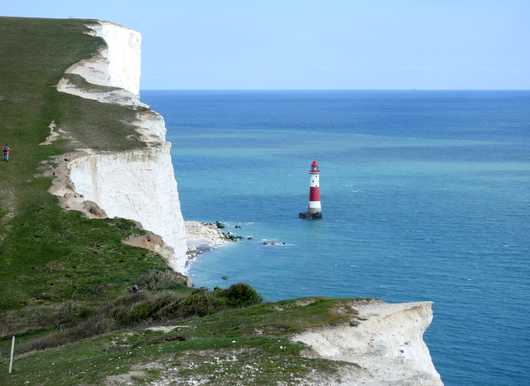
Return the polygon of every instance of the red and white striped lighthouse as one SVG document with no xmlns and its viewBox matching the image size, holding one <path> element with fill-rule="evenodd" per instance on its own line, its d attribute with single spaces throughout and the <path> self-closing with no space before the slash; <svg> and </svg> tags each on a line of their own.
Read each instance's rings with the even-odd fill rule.
<svg viewBox="0 0 530 386">
<path fill-rule="evenodd" d="M 322 214 L 320 196 L 320 191 L 319 180 L 320 172 L 319 167 L 317 161 L 313 160 L 311 164 L 311 168 L 309 172 L 310 176 L 310 185 L 309 196 L 308 211 L 305 213 L 300 213 L 299 216 L 300 218 L 313 219 L 318 219 L 322 218 Z"/>
</svg>

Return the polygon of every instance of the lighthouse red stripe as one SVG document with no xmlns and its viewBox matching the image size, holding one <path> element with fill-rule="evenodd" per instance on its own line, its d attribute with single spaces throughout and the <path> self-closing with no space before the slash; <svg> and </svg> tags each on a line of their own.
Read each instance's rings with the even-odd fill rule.
<svg viewBox="0 0 530 386">
<path fill-rule="evenodd" d="M 320 191 L 319 187 L 310 187 L 309 201 L 320 201 Z"/>
</svg>

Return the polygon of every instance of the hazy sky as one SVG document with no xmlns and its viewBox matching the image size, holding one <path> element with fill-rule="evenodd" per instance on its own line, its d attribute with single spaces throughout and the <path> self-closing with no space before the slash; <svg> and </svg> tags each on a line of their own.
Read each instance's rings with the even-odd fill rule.
<svg viewBox="0 0 530 386">
<path fill-rule="evenodd" d="M 235 0 L 152 0 L 148 1 L 102 0 L 69 1 L 55 0 L 1 0 L 0 14 L 12 16 L 68 17 L 98 18 L 116 21 L 143 33 L 143 71 L 142 88 L 147 89 L 530 89 L 530 0 Z"/>
</svg>

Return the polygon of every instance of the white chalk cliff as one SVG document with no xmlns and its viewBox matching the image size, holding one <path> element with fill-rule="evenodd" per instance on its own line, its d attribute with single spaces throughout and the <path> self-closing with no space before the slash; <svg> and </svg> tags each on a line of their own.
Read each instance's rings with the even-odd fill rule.
<svg viewBox="0 0 530 386">
<path fill-rule="evenodd" d="M 173 250 L 166 257 L 171 268 L 183 274 L 186 270 L 186 245 L 185 230 L 170 153 L 171 144 L 166 141 L 166 130 L 163 118 L 156 112 L 145 109 L 146 105 L 139 101 L 141 62 L 141 35 L 137 32 L 112 23 L 100 22 L 88 26 L 94 35 L 102 38 L 106 45 L 91 58 L 76 63 L 66 71 L 66 75 L 57 85 L 58 91 L 106 103 L 143 107 L 136 112 L 135 130 L 141 137 L 146 147 L 129 151 L 111 152 L 97 152 L 87 149 L 70 154 L 64 169 L 66 182 L 55 181 L 51 191 L 62 199 L 65 208 L 86 211 L 88 202 L 95 203 L 98 209 L 96 217 L 102 216 L 126 218 L 140 223 L 143 228 L 161 237 L 165 245 Z M 99 87 L 80 87 L 70 80 L 68 74 L 80 76 L 88 83 Z"/>
<path fill-rule="evenodd" d="M 419 302 L 415 303 L 388 304 L 384 303 L 353 304 L 353 308 L 358 312 L 358 319 L 350 326 L 332 326 L 304 332 L 293 337 L 294 341 L 306 343 L 319 357 L 351 363 L 357 365 L 341 373 L 340 380 L 328 379 L 325 383 L 331 385 L 410 385 L 443 386 L 440 376 L 433 365 L 428 348 L 423 340 L 423 334 L 432 321 L 432 302 Z"/>
</svg>

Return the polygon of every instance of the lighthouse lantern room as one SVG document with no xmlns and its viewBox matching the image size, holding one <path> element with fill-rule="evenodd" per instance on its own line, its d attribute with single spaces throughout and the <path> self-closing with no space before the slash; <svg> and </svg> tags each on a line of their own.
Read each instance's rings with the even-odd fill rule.
<svg viewBox="0 0 530 386">
<path fill-rule="evenodd" d="M 313 160 L 311 164 L 311 168 L 309 172 L 310 176 L 309 200 L 307 212 L 303 212 L 299 213 L 299 218 L 306 219 L 322 219 L 322 214 L 320 198 L 320 193 L 319 180 L 320 172 L 319 167 L 317 161 Z"/>
</svg>

